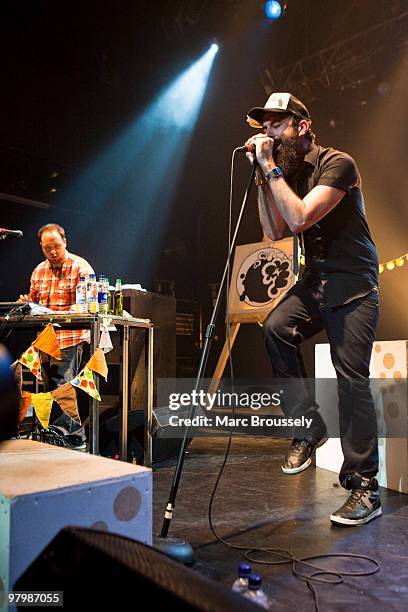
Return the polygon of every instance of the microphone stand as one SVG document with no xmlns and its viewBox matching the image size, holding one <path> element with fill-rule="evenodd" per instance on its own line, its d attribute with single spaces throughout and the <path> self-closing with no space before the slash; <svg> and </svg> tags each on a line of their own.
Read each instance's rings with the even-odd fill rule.
<svg viewBox="0 0 408 612">
<path fill-rule="evenodd" d="M 185 564 L 191 564 L 194 560 L 194 554 L 191 545 L 186 541 L 176 538 L 169 538 L 168 534 L 185 458 L 185 454 L 188 444 L 188 436 L 190 428 L 188 425 L 185 431 L 182 443 L 180 449 L 177 464 L 175 470 L 161 530 L 160 536 L 154 538 L 154 546 L 168 555 Z M 256 159 L 253 164 L 249 181 L 244 196 L 231 244 L 215 304 L 213 310 L 210 322 L 207 326 L 205 334 L 205 339 L 200 359 L 198 371 L 195 386 L 195 391 L 198 392 L 205 370 L 209 353 L 215 330 L 215 323 L 218 313 L 222 295 L 226 281 L 231 258 L 234 250 L 238 233 L 246 206 L 250 190 L 254 180 L 257 164 Z M 193 405 L 191 405 L 189 411 L 189 418 L 191 418 L 193 411 Z"/>
</svg>

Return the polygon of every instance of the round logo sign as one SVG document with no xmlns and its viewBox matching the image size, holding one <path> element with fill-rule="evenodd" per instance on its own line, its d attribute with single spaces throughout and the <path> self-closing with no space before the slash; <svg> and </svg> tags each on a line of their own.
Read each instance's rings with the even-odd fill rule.
<svg viewBox="0 0 408 612">
<path fill-rule="evenodd" d="M 241 265 L 237 276 L 236 287 L 240 300 L 253 307 L 260 307 L 265 306 L 275 300 L 288 289 L 291 283 L 291 261 L 284 251 L 270 247 L 263 249 L 257 250 L 248 255 Z"/>
</svg>

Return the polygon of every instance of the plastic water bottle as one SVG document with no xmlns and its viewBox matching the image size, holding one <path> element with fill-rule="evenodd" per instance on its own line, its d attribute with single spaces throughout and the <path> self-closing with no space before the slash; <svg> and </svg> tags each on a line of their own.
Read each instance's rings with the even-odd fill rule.
<svg viewBox="0 0 408 612">
<path fill-rule="evenodd" d="M 84 276 L 81 276 L 78 283 L 76 287 L 76 313 L 87 313 L 87 287 Z"/>
<path fill-rule="evenodd" d="M 248 588 L 243 594 L 243 596 L 251 600 L 260 606 L 268 610 L 272 610 L 271 601 L 262 589 L 262 579 L 260 575 L 256 574 L 250 574 L 248 578 Z"/>
<path fill-rule="evenodd" d="M 90 274 L 89 280 L 87 284 L 87 309 L 89 313 L 96 314 L 98 311 L 98 291 L 96 279 L 95 274 Z"/>
<path fill-rule="evenodd" d="M 242 594 L 248 589 L 248 577 L 251 573 L 252 569 L 251 570 L 251 565 L 245 562 L 241 562 L 238 567 L 238 576 L 235 580 L 231 587 L 232 591 Z"/>
<path fill-rule="evenodd" d="M 103 275 L 99 275 L 99 280 L 97 284 L 98 292 L 98 312 L 105 315 L 108 314 L 108 288 L 107 279 Z"/>
</svg>

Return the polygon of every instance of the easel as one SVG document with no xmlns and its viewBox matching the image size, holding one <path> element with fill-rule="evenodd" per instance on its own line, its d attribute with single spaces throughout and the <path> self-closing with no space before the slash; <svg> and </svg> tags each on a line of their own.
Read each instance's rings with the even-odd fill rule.
<svg viewBox="0 0 408 612">
<path fill-rule="evenodd" d="M 208 391 L 210 393 L 215 393 L 218 387 L 241 325 L 243 323 L 256 323 L 261 325 L 270 312 L 276 307 L 296 281 L 293 263 L 293 238 L 286 238 L 279 241 L 263 242 L 237 246 L 235 252 L 229 290 L 229 309 L 226 322 L 230 325 L 229 336 L 225 341 L 214 372 Z"/>
</svg>

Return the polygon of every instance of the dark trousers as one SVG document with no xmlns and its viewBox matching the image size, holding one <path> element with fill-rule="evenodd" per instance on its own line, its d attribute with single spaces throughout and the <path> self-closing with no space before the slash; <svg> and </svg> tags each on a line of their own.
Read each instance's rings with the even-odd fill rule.
<svg viewBox="0 0 408 612">
<path fill-rule="evenodd" d="M 300 282 L 293 287 L 265 321 L 263 327 L 265 341 L 275 378 L 292 378 L 294 383 L 286 386 L 292 390 L 282 407 L 287 416 L 294 417 L 303 414 L 314 415 L 314 429 L 310 437 L 321 437 L 325 431 L 324 423 L 318 413 L 312 386 L 308 380 L 300 349 L 302 341 L 325 329 L 329 340 L 332 363 L 336 372 L 338 384 L 340 434 L 344 459 L 339 478 L 342 484 L 347 475 L 356 473 L 366 476 L 374 476 L 378 470 L 377 428 L 374 405 L 369 382 L 369 364 L 379 316 L 379 295 L 376 286 L 368 294 L 343 305 L 329 308 L 322 302 L 322 287 L 320 283 L 309 286 Z"/>
<path fill-rule="evenodd" d="M 42 354 L 42 371 L 44 382 L 44 390 L 50 391 L 65 383 L 70 381 L 77 375 L 87 362 L 90 354 L 89 345 L 86 341 L 70 347 L 61 349 L 61 360 Z M 67 434 L 75 434 L 85 440 L 85 429 L 61 410 L 58 405 L 54 402 L 51 414 L 50 423 L 62 429 Z M 82 421 L 88 416 L 89 408 L 89 396 L 80 391 L 77 395 L 78 408 L 81 420 Z M 43 358 L 47 359 L 43 363 Z"/>
</svg>

